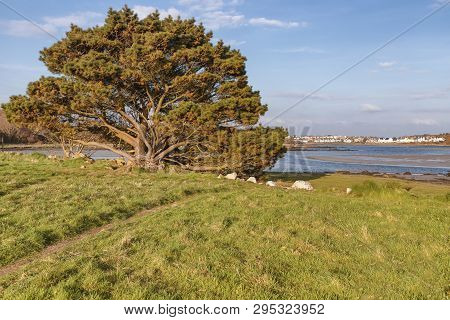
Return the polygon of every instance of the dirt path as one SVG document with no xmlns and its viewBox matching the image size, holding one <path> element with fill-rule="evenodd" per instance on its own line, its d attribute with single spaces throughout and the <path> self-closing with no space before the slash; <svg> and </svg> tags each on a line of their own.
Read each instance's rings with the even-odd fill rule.
<svg viewBox="0 0 450 320">
<path fill-rule="evenodd" d="M 59 242 L 45 248 L 43 250 L 20 259 L 8 265 L 0 267 L 0 277 L 17 271 L 21 268 L 29 264 L 34 261 L 48 257 L 48 256 L 61 251 L 73 244 L 100 233 L 111 229 L 114 227 L 122 224 L 125 225 L 143 216 L 170 208 L 173 208 L 185 203 L 192 201 L 193 196 L 189 196 L 169 204 L 160 206 L 147 210 L 141 211 L 125 220 L 121 221 L 115 221 L 110 223 L 87 231 L 76 236 Z"/>
</svg>

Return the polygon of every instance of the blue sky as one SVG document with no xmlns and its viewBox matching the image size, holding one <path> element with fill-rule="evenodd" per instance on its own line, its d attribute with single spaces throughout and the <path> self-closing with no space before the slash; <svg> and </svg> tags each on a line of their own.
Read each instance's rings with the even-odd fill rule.
<svg viewBox="0 0 450 320">
<path fill-rule="evenodd" d="M 261 92 L 264 102 L 270 106 L 263 123 L 268 121 L 307 94 L 448 0 L 367 0 L 363 1 L 299 0 L 224 0 L 120 1 L 2 0 L 22 14 L 28 17 L 59 38 L 72 22 L 84 27 L 101 23 L 109 6 L 118 9 L 127 4 L 142 16 L 158 8 L 163 15 L 170 14 L 196 18 L 214 31 L 215 39 L 222 39 L 248 57 L 247 68 L 251 84 Z M 294 128 L 298 134 L 304 126 L 310 127 L 309 134 L 377 135 L 383 136 L 446 132 L 450 131 L 450 5 L 431 18 L 312 97 L 271 123 Z M 38 59 L 40 49 L 52 44 L 55 40 L 0 4 L 0 102 L 6 102 L 10 95 L 24 93 L 27 83 L 48 73 Z"/>
</svg>

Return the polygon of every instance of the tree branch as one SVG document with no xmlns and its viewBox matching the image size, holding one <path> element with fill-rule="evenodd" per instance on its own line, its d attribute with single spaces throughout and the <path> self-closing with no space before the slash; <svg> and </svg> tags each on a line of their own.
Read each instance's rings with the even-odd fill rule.
<svg viewBox="0 0 450 320">
<path fill-rule="evenodd" d="M 109 124 L 103 117 L 99 116 L 99 119 L 102 121 L 103 125 L 104 126 L 108 128 L 111 131 L 120 139 L 133 146 L 135 146 L 137 142 L 136 139 L 138 139 L 121 130 Z"/>
<path fill-rule="evenodd" d="M 137 129 L 140 136 L 141 136 L 144 143 L 149 150 L 153 149 L 146 138 L 145 132 L 142 130 L 142 126 L 132 117 L 130 116 L 125 112 L 121 110 L 117 111 L 124 117 Z"/>
<path fill-rule="evenodd" d="M 123 151 L 117 149 L 109 145 L 97 142 L 91 141 L 92 142 L 88 142 L 81 140 L 73 140 L 76 142 L 83 145 L 88 146 L 97 147 L 109 150 L 116 154 L 120 155 L 129 160 L 130 160 L 134 159 L 127 153 Z"/>
<path fill-rule="evenodd" d="M 186 141 L 182 142 L 180 142 L 172 145 L 163 151 L 158 154 L 155 158 L 157 160 L 161 160 L 171 152 L 182 146 L 188 145 L 188 144 L 192 142 Z"/>
</svg>

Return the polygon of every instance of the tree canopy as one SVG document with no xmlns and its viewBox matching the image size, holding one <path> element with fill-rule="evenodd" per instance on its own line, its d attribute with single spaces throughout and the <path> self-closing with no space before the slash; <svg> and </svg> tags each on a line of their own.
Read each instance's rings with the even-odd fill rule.
<svg viewBox="0 0 450 320">
<path fill-rule="evenodd" d="M 283 142 L 287 132 L 280 128 L 266 128 L 258 125 L 259 118 L 267 111 L 267 106 L 261 103 L 260 94 L 249 85 L 246 73 L 246 58 L 237 50 L 232 49 L 221 41 L 212 43 L 212 34 L 194 20 L 169 17 L 161 19 L 157 11 L 140 20 L 132 10 L 126 7 L 118 11 L 110 9 L 103 25 L 85 29 L 73 25 L 64 38 L 41 51 L 40 59 L 55 76 L 45 77 L 29 84 L 26 95 L 14 96 L 3 107 L 12 122 L 38 130 L 44 130 L 64 141 L 69 140 L 85 145 L 109 149 L 136 165 L 153 169 L 161 168 L 166 164 L 175 164 L 191 170 L 238 171 L 252 173 L 272 165 L 284 151 Z"/>
</svg>

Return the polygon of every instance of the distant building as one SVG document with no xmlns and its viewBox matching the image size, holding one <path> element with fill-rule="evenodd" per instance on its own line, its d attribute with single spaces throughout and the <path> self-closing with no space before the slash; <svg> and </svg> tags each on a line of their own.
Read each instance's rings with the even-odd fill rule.
<svg viewBox="0 0 450 320">
<path fill-rule="evenodd" d="M 409 144 L 413 143 L 434 144 L 440 144 L 446 142 L 446 138 L 450 134 L 444 134 L 440 135 L 426 135 L 416 136 L 394 137 L 378 137 L 356 136 L 334 136 L 330 135 L 326 136 L 290 136 L 286 139 L 291 144 L 299 144 L 318 143 L 323 144 L 330 143 L 328 144 L 338 143 L 353 144 L 351 143 L 374 144 Z"/>
</svg>

